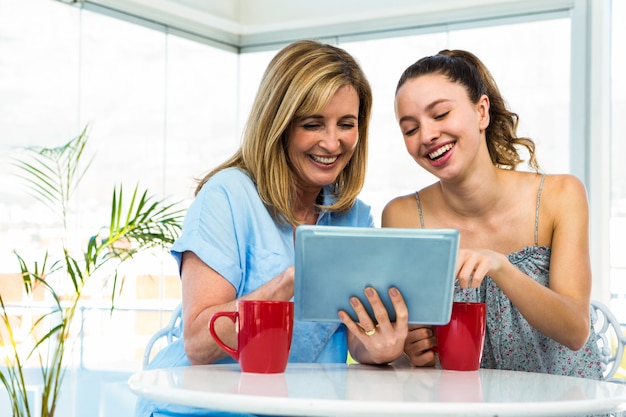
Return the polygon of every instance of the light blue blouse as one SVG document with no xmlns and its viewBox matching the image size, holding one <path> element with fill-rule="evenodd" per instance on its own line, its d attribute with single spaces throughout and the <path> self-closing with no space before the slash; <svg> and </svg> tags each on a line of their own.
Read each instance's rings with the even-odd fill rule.
<svg viewBox="0 0 626 417">
<path fill-rule="evenodd" d="M 254 182 L 241 169 L 229 168 L 214 175 L 203 187 L 189 208 L 185 218 L 181 235 L 170 249 L 180 268 L 182 255 L 186 251 L 192 251 L 204 262 L 230 282 L 236 290 L 238 298 L 255 290 L 294 263 L 294 242 L 292 226 L 275 221 L 259 197 Z M 289 362 L 345 362 L 347 358 L 346 329 L 344 325 L 295 321 Z M 347 213 L 337 214 L 324 211 L 318 216 L 317 225 L 373 227 L 374 223 L 369 206 L 358 200 Z M 136 417 L 179 415 L 222 415 L 217 413 L 172 406 L 139 400 Z M 184 351 L 182 338 L 159 352 L 148 367 L 153 369 L 158 368 L 191 365 Z M 323 191 L 325 206 L 333 201 L 332 186 L 326 186 Z M 218 362 L 229 363 L 235 362 L 230 356 Z"/>
</svg>

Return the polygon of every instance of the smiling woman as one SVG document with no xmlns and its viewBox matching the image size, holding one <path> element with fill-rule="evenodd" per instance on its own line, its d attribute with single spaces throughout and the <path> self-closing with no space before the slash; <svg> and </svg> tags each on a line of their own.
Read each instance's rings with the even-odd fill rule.
<svg viewBox="0 0 626 417">
<path fill-rule="evenodd" d="M 591 274 L 589 244 L 589 211 L 585 189 L 580 180 L 569 174 L 547 175 L 539 172 L 533 140 L 517 135 L 518 115 L 509 109 L 492 75 L 477 56 L 465 50 L 442 50 L 438 54 L 421 58 L 407 68 L 400 77 L 396 91 L 396 112 L 408 152 L 418 164 L 437 178 L 434 183 L 413 193 L 395 198 L 387 204 L 383 213 L 383 227 L 452 228 L 459 230 L 461 238 L 456 270 L 455 300 L 487 303 L 487 332 L 481 364 L 483 368 L 516 370 L 601 379 L 602 371 L 599 351 L 590 317 Z M 409 339 L 421 346 L 406 352 L 415 364 L 425 357 L 434 360 L 437 341 L 433 336 L 426 340 L 410 333 Z M 529 155 L 530 165 L 538 172 L 520 172 L 515 169 L 521 161 L 519 148 L 525 148 Z"/>
<path fill-rule="evenodd" d="M 214 311 L 233 311 L 238 299 L 290 300 L 294 294 L 294 235 L 297 225 L 311 224 L 371 227 L 373 222 L 369 207 L 357 198 L 364 183 L 367 154 L 368 128 L 372 99 L 370 86 L 361 69 L 352 57 L 342 49 L 315 41 L 298 41 L 283 48 L 270 62 L 263 76 L 247 122 L 241 147 L 232 157 L 214 169 L 198 183 L 195 199 L 186 215 L 182 235 L 172 247 L 172 253 L 179 264 L 182 281 L 183 337 L 158 353 L 150 367 L 165 367 L 232 362 L 207 331 L 207 324 Z M 295 322 L 289 360 L 299 362 L 347 362 L 348 332 L 341 324 Z M 170 412 L 168 405 L 141 400 L 137 409 L 137 416 L 152 416 L 163 410 Z M 229 347 L 235 344 L 235 328 L 217 320 L 213 329 Z M 187 415 L 211 415 L 215 413 L 187 409 L 175 411 Z M 398 356 L 403 352 L 401 344 L 385 354 Z"/>
<path fill-rule="evenodd" d="M 271 44 L 272 33 L 263 33 L 263 46 L 228 47 L 210 38 L 193 36 L 135 13 L 122 14 L 107 8 L 93 8 L 94 1 L 72 3 L 46 0 L 0 0 L 0 115 L 0 164 L 0 275 L 13 277 L 18 271 L 13 248 L 29 256 L 45 252 L 48 242 L 58 234 L 57 228 L 11 179 L 10 151 L 23 146 L 52 146 L 76 134 L 78 128 L 89 122 L 93 127 L 90 143 L 98 155 L 80 193 L 80 204 L 73 208 L 75 230 L 92 230 L 106 214 L 108 196 L 100 190 L 112 181 L 134 182 L 139 175 L 150 189 L 188 204 L 193 199 L 193 180 L 232 154 L 239 146 L 242 124 L 251 108 L 264 69 L 283 43 Z M 623 146 L 625 92 L 624 25 L 626 1 L 556 1 L 526 2 L 517 0 L 472 6 L 469 2 L 403 2 L 410 7 L 451 8 L 449 13 L 423 11 L 414 19 L 403 15 L 399 26 L 364 33 L 362 25 L 348 24 L 335 12 L 342 34 L 330 40 L 356 57 L 373 86 L 374 104 L 368 137 L 369 163 L 361 198 L 371 205 L 374 222 L 379 225 L 382 208 L 392 196 L 408 193 L 432 182 L 433 177 L 414 162 L 406 150 L 392 110 L 397 76 L 416 58 L 447 48 L 471 49 L 488 65 L 513 108 L 523 115 L 519 133 L 534 138 L 545 172 L 572 172 L 587 183 L 592 213 L 591 222 L 595 297 L 606 300 L 622 321 L 626 321 L 626 258 L 622 254 L 626 245 L 626 165 L 620 162 Z M 115 315 L 99 309 L 102 299 L 97 288 L 88 297 L 83 338 L 80 363 L 89 369 L 126 371 L 140 368 L 145 343 L 168 319 L 170 310 L 180 303 L 180 282 L 176 262 L 166 253 L 136 259 L 136 264 L 125 270 L 127 278 Z M 82 399 L 79 415 L 98 414 L 98 400 L 80 392 L 74 397 Z M 2 294 L 14 291 L 16 304 L 24 302 L 21 287 L 2 277 Z M 610 61 L 615 77 L 586 70 Z M 611 114 L 612 152 L 606 152 L 610 134 L 594 111 L 607 118 Z M 272 19 L 299 8 L 300 2 L 286 2 L 278 15 L 271 7 Z M 380 15 L 385 21 L 389 7 L 381 2 L 368 2 L 385 11 Z M 299 25 L 297 35 L 312 35 L 310 28 Z M 596 13 L 605 9 L 609 20 L 599 20 Z M 611 209 L 611 223 L 604 223 L 604 212 Z M 257 10 L 265 3 L 252 1 L 247 4 Z M 325 39 L 329 34 L 322 28 L 314 34 Z M 210 23 L 201 28 L 210 34 L 214 29 Z M 610 93 L 611 108 L 601 98 Z M 143 2 L 151 8 L 166 2 Z M 365 13 L 366 4 L 359 1 L 359 13 Z M 237 3 L 226 1 L 222 3 L 232 8 Z M 219 3 L 201 2 L 209 8 Z M 129 343 L 119 344 L 120 336 Z M 256 15 L 249 7 L 245 13 Z"/>
<path fill-rule="evenodd" d="M 358 116 L 360 100 L 356 90 L 350 85 L 346 85 L 339 88 L 322 111 L 318 114 L 296 118 L 288 133 L 287 157 L 288 163 L 294 175 L 294 183 L 299 196 L 298 203 L 307 202 L 306 190 L 311 190 L 308 207 L 295 207 L 296 217 L 301 220 L 296 212 L 300 211 L 306 213 L 315 202 L 319 193 L 320 188 L 335 181 L 350 161 L 357 147 L 359 137 L 358 132 L 359 120 Z"/>
</svg>

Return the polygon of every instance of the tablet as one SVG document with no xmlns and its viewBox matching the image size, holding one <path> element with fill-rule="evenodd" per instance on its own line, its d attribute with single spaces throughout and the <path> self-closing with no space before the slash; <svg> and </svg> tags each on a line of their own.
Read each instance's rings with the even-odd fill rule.
<svg viewBox="0 0 626 417">
<path fill-rule="evenodd" d="M 459 231 L 454 229 L 374 228 L 301 225 L 296 230 L 295 257 L 295 281 L 294 286 L 295 318 L 302 321 L 339 322 L 338 311 L 343 309 L 357 322 L 357 317 L 349 302 L 350 296 L 357 296 L 366 308 L 371 318 L 375 319 L 370 305 L 364 295 L 364 290 L 368 285 L 375 288 L 387 309 L 391 320 L 395 321 L 395 313 L 387 290 L 393 286 L 399 289 L 408 307 L 410 324 L 444 325 L 450 318 L 454 286 L 456 261 L 459 247 Z"/>
</svg>

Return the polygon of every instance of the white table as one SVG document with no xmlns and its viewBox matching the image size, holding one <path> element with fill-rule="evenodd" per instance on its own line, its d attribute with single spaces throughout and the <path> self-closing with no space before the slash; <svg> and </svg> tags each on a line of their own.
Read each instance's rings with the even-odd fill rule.
<svg viewBox="0 0 626 417">
<path fill-rule="evenodd" d="M 137 395 L 163 402 L 217 410 L 258 414 L 301 416 L 540 416 L 570 416 L 613 412 L 626 410 L 626 385 L 553 375 L 509 371 L 485 370 L 466 372 L 421 368 L 333 364 L 290 364 L 284 374 L 257 374 L 241 373 L 238 365 L 220 365 L 198 366 L 143 371 L 130 376 L 129 387 Z"/>
</svg>

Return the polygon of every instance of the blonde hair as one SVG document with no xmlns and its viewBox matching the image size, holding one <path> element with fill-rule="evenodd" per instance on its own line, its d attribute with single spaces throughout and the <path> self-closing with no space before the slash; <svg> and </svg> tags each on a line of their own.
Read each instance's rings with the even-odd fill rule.
<svg viewBox="0 0 626 417">
<path fill-rule="evenodd" d="M 497 167 L 514 170 L 523 160 L 519 153 L 518 146 L 525 147 L 529 154 L 528 166 L 539 172 L 539 165 L 536 159 L 534 141 L 529 138 L 517 136 L 517 129 L 519 121 L 518 115 L 508 109 L 505 101 L 494 79 L 484 64 L 474 55 L 469 52 L 461 50 L 442 50 L 437 55 L 425 57 L 408 67 L 401 76 L 397 86 L 396 93 L 404 83 L 410 79 L 433 73 L 442 75 L 452 82 L 458 83 L 465 87 L 471 101 L 476 104 L 482 95 L 486 95 L 490 102 L 490 123 L 486 130 L 486 142 L 492 163 Z"/>
<path fill-rule="evenodd" d="M 338 90 L 343 86 L 350 85 L 355 89 L 359 98 L 358 130 L 359 138 L 354 154 L 333 185 L 335 201 L 332 205 L 319 207 L 332 212 L 343 213 L 353 206 L 364 184 L 367 160 L 368 128 L 372 103 L 371 88 L 361 68 L 352 56 L 338 47 L 310 40 L 304 40 L 290 44 L 276 54 L 265 71 L 244 130 L 242 143 L 238 151 L 229 159 L 221 164 L 202 179 L 197 186 L 196 194 L 213 175 L 227 167 L 236 167 L 245 171 L 256 184 L 260 198 L 267 206 L 277 221 L 297 226 L 300 222 L 296 219 L 291 202 L 296 198 L 292 172 L 289 166 L 287 152 L 287 132 L 292 123 L 303 117 L 316 113 L 325 108 Z"/>
</svg>

